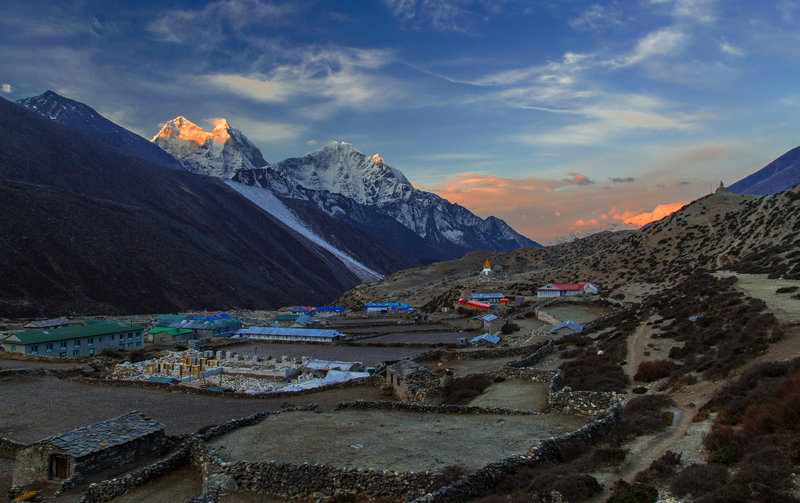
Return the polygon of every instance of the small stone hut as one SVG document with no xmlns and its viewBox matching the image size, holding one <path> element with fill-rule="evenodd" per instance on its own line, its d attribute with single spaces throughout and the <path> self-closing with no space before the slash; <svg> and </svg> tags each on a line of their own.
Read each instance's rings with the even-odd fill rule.
<svg viewBox="0 0 800 503">
<path fill-rule="evenodd" d="M 400 400 L 422 403 L 431 398 L 437 396 L 440 392 L 439 384 L 441 380 L 435 373 L 423 366 L 410 360 L 401 360 L 391 365 L 386 368 L 386 383 L 391 386 L 395 397 Z"/>
<path fill-rule="evenodd" d="M 76 482 L 85 480 L 87 476 L 132 462 L 143 456 L 161 454 L 168 446 L 163 424 L 151 419 L 136 410 L 123 415 L 67 432 L 53 435 L 21 449 L 17 452 L 14 466 L 13 487 L 23 487 L 38 481 L 48 481 L 63 482 L 69 480 Z"/>
</svg>

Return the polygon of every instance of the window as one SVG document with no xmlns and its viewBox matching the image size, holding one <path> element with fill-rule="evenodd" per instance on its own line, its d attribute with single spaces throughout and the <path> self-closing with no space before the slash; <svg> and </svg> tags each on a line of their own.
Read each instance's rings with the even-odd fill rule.
<svg viewBox="0 0 800 503">
<path fill-rule="evenodd" d="M 47 343 L 46 346 L 46 352 L 48 352 L 48 353 L 53 351 L 53 344 L 51 343 Z"/>
<path fill-rule="evenodd" d="M 104 338 L 103 336 L 99 336 L 98 341 L 98 343 L 102 343 Z"/>
<path fill-rule="evenodd" d="M 87 339 L 87 345 L 90 347 L 92 347 L 94 343 L 94 339 L 91 337 Z"/>
<path fill-rule="evenodd" d="M 80 354 L 80 350 L 78 349 L 74 349 L 72 353 L 73 356 L 79 356 Z"/>
<path fill-rule="evenodd" d="M 132 333 L 128 333 L 127 335 L 127 339 L 130 340 L 134 339 L 133 338 L 133 334 Z"/>
<path fill-rule="evenodd" d="M 139 333 L 137 333 L 135 337 L 136 340 L 141 340 L 141 334 Z"/>
<path fill-rule="evenodd" d="M 16 348 L 16 345 L 9 345 L 9 351 L 11 352 L 15 352 Z"/>
<path fill-rule="evenodd" d="M 94 350 L 95 352 L 94 348 L 90 348 L 89 351 L 89 355 L 91 355 L 89 356 L 94 355 Z"/>
<path fill-rule="evenodd" d="M 128 343 L 127 347 L 129 348 L 133 348 L 134 346 L 135 345 L 131 342 L 132 343 Z"/>
<path fill-rule="evenodd" d="M 67 348 L 67 343 L 66 341 L 62 341 L 60 345 L 61 350 L 66 350 Z"/>
<path fill-rule="evenodd" d="M 32 345 L 31 348 L 31 354 L 38 354 L 38 345 Z"/>
<path fill-rule="evenodd" d="M 166 342 L 166 338 L 164 337 L 160 337 L 160 342 Z"/>
<path fill-rule="evenodd" d="M 135 345 L 136 347 L 140 347 L 142 346 L 142 342 L 138 341 L 140 342 L 136 342 Z"/>
<path fill-rule="evenodd" d="M 65 358 L 67 356 L 67 352 L 65 351 L 63 351 L 59 353 L 59 358 Z"/>
<path fill-rule="evenodd" d="M 76 348 L 80 348 L 81 344 L 79 339 L 73 341 L 73 347 Z"/>
<path fill-rule="evenodd" d="M 111 341 L 114 341 L 115 339 L 115 335 L 113 334 L 110 335 Z"/>
</svg>

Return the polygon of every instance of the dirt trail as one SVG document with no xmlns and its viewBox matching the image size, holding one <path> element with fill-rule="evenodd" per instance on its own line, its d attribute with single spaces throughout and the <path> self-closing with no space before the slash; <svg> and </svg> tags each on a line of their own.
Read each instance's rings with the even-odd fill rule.
<svg viewBox="0 0 800 503">
<path fill-rule="evenodd" d="M 642 323 L 633 335 L 628 342 L 627 360 L 624 369 L 625 373 L 629 376 L 633 387 L 633 376 L 636 374 L 639 364 L 643 361 L 646 344 L 650 338 L 651 329 L 646 323 Z M 651 319 L 646 321 L 652 321 L 652 317 Z"/>
</svg>

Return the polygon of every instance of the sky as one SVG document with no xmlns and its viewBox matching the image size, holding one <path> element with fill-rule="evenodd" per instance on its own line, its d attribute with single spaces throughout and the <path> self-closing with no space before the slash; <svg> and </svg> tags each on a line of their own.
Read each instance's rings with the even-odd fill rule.
<svg viewBox="0 0 800 503">
<path fill-rule="evenodd" d="M 646 223 L 712 191 L 722 181 L 731 185 L 800 143 L 800 0 L 635 0 L 594 2 L 578 0 L 481 0 L 269 1 L 255 0 L 181 1 L 5 0 L 0 8 L 0 96 L 12 101 L 51 90 L 89 105 L 109 119 L 149 139 L 163 123 L 180 115 L 209 130 L 214 118 L 224 118 L 256 144 L 269 162 L 300 156 L 332 140 L 348 142 L 367 155 L 380 154 L 389 165 L 400 170 L 416 186 L 464 206 L 480 216 L 496 215 L 526 236 L 544 243 L 565 235 Z"/>
</svg>

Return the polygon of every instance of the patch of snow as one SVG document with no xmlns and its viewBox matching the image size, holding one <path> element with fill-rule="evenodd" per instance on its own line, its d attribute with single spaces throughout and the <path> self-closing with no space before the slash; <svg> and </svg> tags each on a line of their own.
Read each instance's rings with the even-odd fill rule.
<svg viewBox="0 0 800 503">
<path fill-rule="evenodd" d="M 381 274 L 367 267 L 341 250 L 337 248 L 315 233 L 309 228 L 285 205 L 273 194 L 268 190 L 231 181 L 226 179 L 225 183 L 255 204 L 266 211 L 309 240 L 327 250 L 342 261 L 348 269 L 364 282 L 373 282 L 383 278 Z"/>
</svg>

